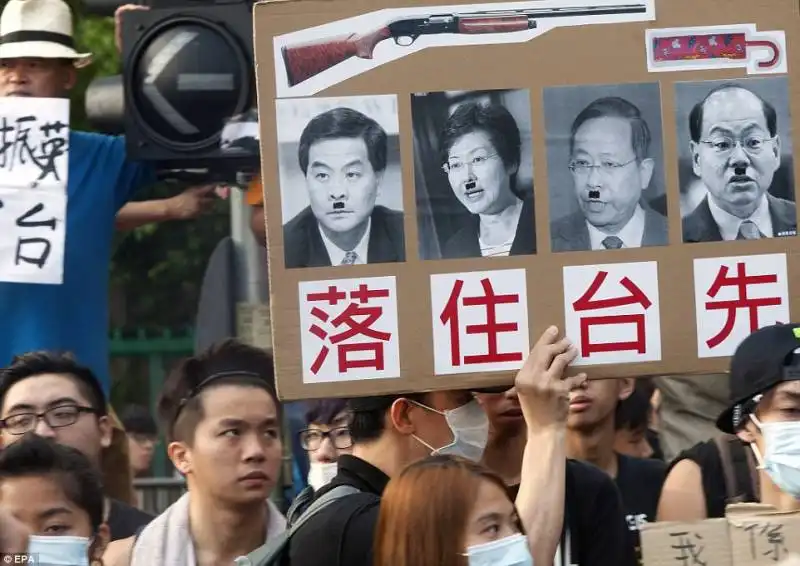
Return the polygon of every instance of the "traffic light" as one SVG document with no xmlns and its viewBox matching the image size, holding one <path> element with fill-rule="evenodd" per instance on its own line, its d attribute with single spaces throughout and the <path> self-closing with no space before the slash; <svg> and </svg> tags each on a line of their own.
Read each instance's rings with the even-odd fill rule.
<svg viewBox="0 0 800 566">
<path fill-rule="evenodd" d="M 136 160 L 157 161 L 162 169 L 204 168 L 231 171 L 252 169 L 258 166 L 257 119 L 253 51 L 252 0 L 219 0 L 202 3 L 190 0 L 156 0 L 149 9 L 126 12 L 123 19 L 122 38 L 123 75 L 95 80 L 88 88 L 86 98 L 86 114 L 95 127 L 111 132 L 121 129 L 126 135 L 129 157 Z"/>
</svg>

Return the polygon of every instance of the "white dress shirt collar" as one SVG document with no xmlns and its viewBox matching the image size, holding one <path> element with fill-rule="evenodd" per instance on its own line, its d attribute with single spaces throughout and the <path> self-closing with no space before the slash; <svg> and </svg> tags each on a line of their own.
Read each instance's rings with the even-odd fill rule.
<svg viewBox="0 0 800 566">
<path fill-rule="evenodd" d="M 769 211 L 768 198 L 764 195 L 757 209 L 747 218 L 740 218 L 730 214 L 718 206 L 713 198 L 709 195 L 707 199 L 708 205 L 712 216 L 718 227 L 723 240 L 736 240 L 740 227 L 743 222 L 748 220 L 754 223 L 765 237 L 773 237 L 773 231 L 772 220 Z"/>
<path fill-rule="evenodd" d="M 617 234 L 610 234 L 603 232 L 587 221 L 586 224 L 589 232 L 591 247 L 592 250 L 601 250 L 606 249 L 602 243 L 604 239 L 610 236 L 617 236 L 623 243 L 623 248 L 636 248 L 641 247 L 645 228 L 645 213 L 641 205 L 638 205 L 633 215 L 626 225 Z"/>
<path fill-rule="evenodd" d="M 318 223 L 318 229 L 328 254 L 332 266 L 336 266 L 340 265 L 344 259 L 347 252 L 338 247 L 335 243 L 328 238 Z M 371 216 L 368 220 L 366 229 L 360 241 L 353 250 L 358 255 L 354 264 L 363 265 L 367 263 L 367 258 L 369 241 L 371 230 Z"/>
</svg>

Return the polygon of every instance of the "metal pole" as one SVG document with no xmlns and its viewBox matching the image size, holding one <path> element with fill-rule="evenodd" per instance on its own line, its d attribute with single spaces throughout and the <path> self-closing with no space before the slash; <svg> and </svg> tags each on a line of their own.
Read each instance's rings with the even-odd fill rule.
<svg viewBox="0 0 800 566">
<path fill-rule="evenodd" d="M 235 295 L 238 313 L 239 305 L 254 306 L 262 302 L 261 291 L 267 270 L 264 266 L 260 265 L 263 257 L 250 227 L 251 211 L 245 200 L 245 193 L 241 190 L 231 190 L 230 200 L 231 237 L 234 243 Z M 271 495 L 272 500 L 279 508 L 284 509 L 284 485 L 287 479 L 291 481 L 291 472 L 286 479 L 286 453 L 283 461 L 279 480 Z M 284 430 L 288 430 L 288 420 L 284 418 Z"/>
</svg>

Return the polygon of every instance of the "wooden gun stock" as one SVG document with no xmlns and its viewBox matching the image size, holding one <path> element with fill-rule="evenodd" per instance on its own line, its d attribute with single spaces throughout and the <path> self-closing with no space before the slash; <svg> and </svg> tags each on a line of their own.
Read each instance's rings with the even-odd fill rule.
<svg viewBox="0 0 800 566">
<path fill-rule="evenodd" d="M 292 46 L 282 47 L 282 54 L 285 66 L 289 86 L 291 87 L 303 82 L 316 75 L 354 56 L 365 59 L 372 59 L 374 49 L 379 42 L 390 38 L 391 34 L 388 26 L 367 34 L 361 35 L 356 33 Z"/>
</svg>

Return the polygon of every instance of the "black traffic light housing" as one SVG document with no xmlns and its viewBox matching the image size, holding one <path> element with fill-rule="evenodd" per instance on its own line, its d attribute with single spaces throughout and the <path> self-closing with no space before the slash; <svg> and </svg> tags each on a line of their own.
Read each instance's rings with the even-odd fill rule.
<svg viewBox="0 0 800 566">
<path fill-rule="evenodd" d="M 257 118 L 253 49 L 252 0 L 217 0 L 213 2 L 185 0 L 155 0 L 148 10 L 127 11 L 122 19 L 123 71 L 121 78 L 107 77 L 94 81 L 87 91 L 87 115 L 95 126 L 110 131 L 114 130 L 114 118 L 120 118 L 127 142 L 129 159 L 156 161 L 161 169 L 206 168 L 217 171 L 253 170 L 258 166 L 258 142 L 250 137 L 232 144 L 227 132 L 246 130 L 251 133 L 254 128 L 224 128 L 230 121 L 249 122 Z"/>
</svg>

